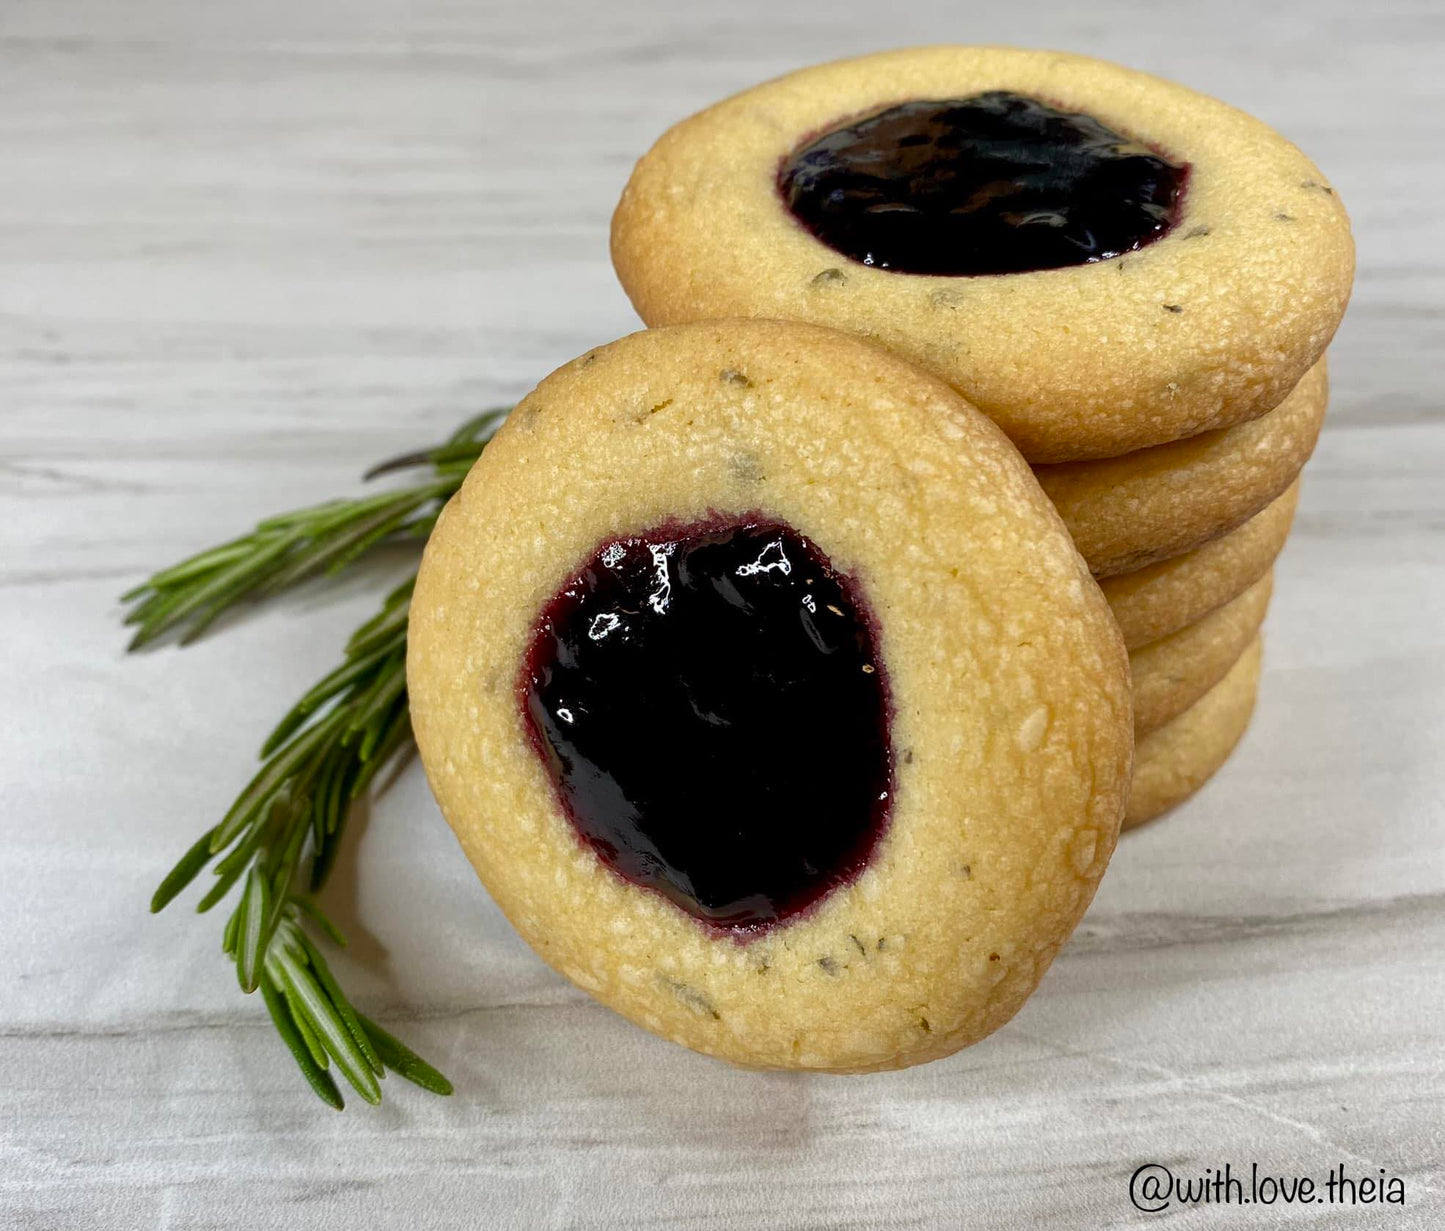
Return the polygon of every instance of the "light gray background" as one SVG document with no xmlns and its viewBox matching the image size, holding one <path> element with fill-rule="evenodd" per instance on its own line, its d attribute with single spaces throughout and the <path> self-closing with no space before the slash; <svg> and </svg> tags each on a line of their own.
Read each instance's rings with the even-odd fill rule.
<svg viewBox="0 0 1445 1231">
<path fill-rule="evenodd" d="M 1150 1222 L 1128 1205 L 1127 1176 L 1151 1158 L 1190 1173 L 1227 1163 L 1287 1175 L 1405 1175 L 1410 1204 L 1399 1209 L 1199 1210 L 1168 1216 L 1172 1226 L 1440 1227 L 1445 1086 L 1445 872 L 1441 753 L 1445 724 L 1445 434 L 1439 394 L 1445 271 L 1441 173 L 1445 24 L 1439 3 L 967 3 L 669 4 L 151 0 L 2 0 L 0 16 L 0 680 L 0 1225 L 27 1228 L 688 1226 L 701 1228 L 1108 1226 Z M 671 121 L 787 68 L 847 53 L 929 41 L 1015 42 L 1092 52 L 1179 79 L 1261 115 L 1314 155 L 1353 212 L 1361 262 L 1354 304 L 1332 355 L 1334 401 L 1276 588 L 1259 716 L 1229 770 L 1173 819 L 1126 838 L 1086 923 L 1016 1022 L 970 1052 L 913 1072 L 853 1079 L 739 1073 L 644 1035 L 556 978 L 512 934 L 474 881 L 413 765 L 376 808 L 329 899 L 357 937 L 342 974 L 361 1002 L 437 1060 L 459 1087 L 445 1102 L 390 1081 L 385 1108 L 329 1113 L 307 1093 L 255 1000 L 242 999 L 218 950 L 220 919 L 143 910 L 154 881 L 242 786 L 255 745 L 297 689 L 324 670 L 401 560 L 246 618 L 194 649 L 123 658 L 115 596 L 145 572 L 287 506 L 348 490 L 368 462 L 440 436 L 471 409 L 515 398 L 560 361 L 637 326 L 606 260 L 606 222 L 632 161 Z"/>
</svg>

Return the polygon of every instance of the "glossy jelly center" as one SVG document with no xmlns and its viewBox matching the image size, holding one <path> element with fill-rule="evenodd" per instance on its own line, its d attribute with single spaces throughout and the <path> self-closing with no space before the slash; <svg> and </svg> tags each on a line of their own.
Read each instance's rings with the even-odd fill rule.
<svg viewBox="0 0 1445 1231">
<path fill-rule="evenodd" d="M 712 927 L 756 931 L 804 911 L 861 871 L 888 821 L 892 777 L 887 686 L 873 631 L 853 581 L 834 571 L 817 545 L 784 524 L 751 517 L 655 532 L 602 544 L 541 613 L 519 683 L 525 721 L 573 826 L 604 863 L 631 882 L 651 888 Z"/>
<path fill-rule="evenodd" d="M 1001 91 L 953 100 L 907 102 L 825 132 L 783 160 L 778 186 L 789 209 L 812 234 L 829 247 L 863 264 L 912 274 L 979 275 L 1043 270 L 1096 262 L 1134 250 L 1162 236 L 1174 223 L 1188 170 L 1081 113 L 1062 111 L 1036 99 Z"/>
</svg>

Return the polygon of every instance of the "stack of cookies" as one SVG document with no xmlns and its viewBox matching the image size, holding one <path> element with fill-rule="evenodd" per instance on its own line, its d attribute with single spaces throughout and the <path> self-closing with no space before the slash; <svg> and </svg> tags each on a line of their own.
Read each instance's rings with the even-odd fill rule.
<svg viewBox="0 0 1445 1231">
<path fill-rule="evenodd" d="M 1151 819 L 1189 796 L 1220 767 L 1244 732 L 1254 704 L 1260 665 L 1260 633 L 1272 592 L 1274 562 L 1289 532 L 1299 495 L 1299 473 L 1315 444 L 1328 397 L 1322 360 L 1273 411 L 1245 423 L 1106 459 L 1035 466 L 1035 473 L 1060 513 L 1108 599 L 1129 648 L 1133 681 L 1137 762 L 1125 826 Z"/>
<path fill-rule="evenodd" d="M 1156 78 L 1079 56 L 995 48 L 938 47 L 888 53 L 807 69 L 740 94 L 672 128 L 638 164 L 612 222 L 613 264 L 648 326 L 733 317 L 797 319 L 861 335 L 939 377 L 992 419 L 1030 463 L 1108 599 L 1132 656 L 1136 742 L 1134 783 L 1125 825 L 1149 820 L 1187 797 L 1218 769 L 1243 733 L 1255 700 L 1273 561 L 1283 545 L 1328 399 L 1324 353 L 1346 307 L 1354 266 L 1347 214 L 1322 173 L 1284 137 L 1226 104 Z"/>
<path fill-rule="evenodd" d="M 520 933 L 565 976 L 644 1027 L 701 1052 L 753 1066 L 864 1072 L 931 1061 L 985 1036 L 1019 1009 L 1087 907 L 1119 832 L 1180 802 L 1220 767 L 1248 723 L 1260 672 L 1259 630 L 1327 395 L 1323 354 L 1346 306 L 1354 264 L 1347 218 L 1321 173 L 1293 146 L 1247 115 L 1166 82 L 1080 57 L 999 49 L 934 48 L 822 66 L 761 86 L 678 125 L 638 164 L 613 221 L 613 263 L 649 329 L 588 353 L 554 373 L 517 406 L 437 522 L 410 602 L 407 678 L 414 730 L 433 791 L 476 870 Z"/>
</svg>

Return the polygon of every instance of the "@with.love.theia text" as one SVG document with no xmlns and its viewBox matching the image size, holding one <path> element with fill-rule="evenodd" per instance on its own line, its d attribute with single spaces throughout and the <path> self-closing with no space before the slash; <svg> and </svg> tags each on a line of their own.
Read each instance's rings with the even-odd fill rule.
<svg viewBox="0 0 1445 1231">
<path fill-rule="evenodd" d="M 1368 1172 L 1335 1163 L 1323 1177 L 1274 1174 L 1257 1162 L 1237 1169 L 1231 1164 L 1188 1171 L 1149 1161 L 1137 1167 L 1129 1178 L 1129 1198 L 1134 1207 L 1146 1213 L 1160 1213 L 1183 1206 L 1220 1205 L 1249 1206 L 1334 1205 L 1351 1206 L 1404 1206 L 1406 1201 L 1404 1178 L 1390 1175 L 1383 1169 Z"/>
</svg>

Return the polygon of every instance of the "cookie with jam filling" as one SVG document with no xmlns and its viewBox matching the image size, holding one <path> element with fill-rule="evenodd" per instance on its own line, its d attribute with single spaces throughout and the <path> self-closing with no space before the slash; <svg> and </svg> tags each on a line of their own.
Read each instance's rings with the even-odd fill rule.
<svg viewBox="0 0 1445 1231">
<path fill-rule="evenodd" d="M 1133 739 L 1127 657 L 1107 605 L 1028 466 L 995 427 L 944 383 L 862 340 L 807 325 L 726 321 L 651 331 L 602 347 L 559 369 L 520 403 L 442 516 L 427 548 L 411 607 L 408 675 L 415 731 L 433 793 L 480 877 L 525 940 L 564 976 L 647 1029 L 702 1052 L 751 1066 L 858 1071 L 905 1066 L 946 1055 L 1000 1027 L 1025 1001 L 1087 906 L 1113 846 L 1128 784 Z"/>
<path fill-rule="evenodd" d="M 675 126 L 637 164 L 612 221 L 613 263 L 633 303 L 648 325 L 737 316 L 805 320 L 868 336 L 939 375 L 998 423 L 1031 461 L 1044 463 L 1107 457 L 1247 421 L 1279 405 L 1323 353 L 1344 311 L 1354 268 L 1349 221 L 1331 185 L 1303 153 L 1267 126 L 1224 103 L 1154 77 L 1082 56 L 1016 49 L 942 46 L 891 52 L 809 68 L 746 91 Z"/>
</svg>

